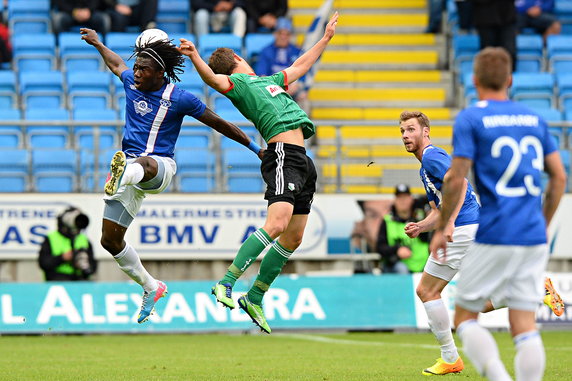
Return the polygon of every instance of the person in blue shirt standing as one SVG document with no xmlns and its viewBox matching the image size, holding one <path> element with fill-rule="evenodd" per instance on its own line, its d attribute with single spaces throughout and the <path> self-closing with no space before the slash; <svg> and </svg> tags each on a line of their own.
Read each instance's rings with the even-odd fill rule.
<svg viewBox="0 0 572 381">
<path fill-rule="evenodd" d="M 175 146 L 185 114 L 191 116 L 226 136 L 248 147 L 261 158 L 264 151 L 236 126 L 222 119 L 208 108 L 197 97 L 175 86 L 173 82 L 178 81 L 177 74 L 182 73 L 184 58 L 175 45 L 166 40 L 150 40 L 135 46 L 136 61 L 131 71 L 121 57 L 106 47 L 100 40 L 94 30 L 82 28 L 80 32 L 83 40 L 97 49 L 110 70 L 122 80 L 126 95 L 126 118 L 121 151 L 116 152 L 111 161 L 110 174 L 105 185 L 105 204 L 101 242 L 102 246 L 113 255 L 120 268 L 144 289 L 141 308 L 138 318 L 139 323 L 144 323 L 152 312 L 156 302 L 167 293 L 167 286 L 150 275 L 143 266 L 135 249 L 124 240 L 126 231 L 139 209 L 146 194 L 160 193 L 167 188 L 176 172 L 176 164 L 173 159 Z"/>
<path fill-rule="evenodd" d="M 474 81 L 480 101 L 459 113 L 454 124 L 452 165 L 445 176 L 442 188 L 442 205 L 439 225 L 430 244 L 432 253 L 442 250 L 448 255 L 446 228 L 464 193 L 465 177 L 472 167 L 481 203 L 479 226 L 474 243 L 468 251 L 461 265 L 457 287 L 455 322 L 458 334 L 464 344 L 464 351 L 480 374 L 491 380 L 512 380 L 500 359 L 498 348 L 490 332 L 478 324 L 477 316 L 491 297 L 508 307 L 511 332 L 516 348 L 515 366 L 516 380 L 541 381 L 545 366 L 545 354 L 541 338 L 535 325 L 535 312 L 543 295 L 543 276 L 548 258 L 547 235 L 546 229 L 556 210 L 565 188 L 566 176 L 558 151 L 548 131 L 546 122 L 525 105 L 507 99 L 507 91 L 512 82 L 510 55 L 504 49 L 488 47 L 476 56 L 474 66 Z M 542 203 L 541 174 L 544 169 L 548 174 L 549 178 Z"/>
<path fill-rule="evenodd" d="M 441 356 L 434 365 L 422 371 L 423 375 L 441 375 L 460 372 L 465 368 L 453 339 L 448 311 L 441 298 L 441 292 L 456 274 L 465 255 L 474 238 L 478 226 L 479 206 L 471 184 L 465 179 L 462 192 L 465 196 L 460 199 L 446 225 L 445 232 L 448 254 L 445 259 L 441 252 L 434 256 L 430 256 L 426 264 L 419 284 L 416 291 L 423 304 L 427 314 L 430 328 L 441 346 Z M 440 216 L 441 190 L 443 179 L 451 163 L 451 158 L 443 149 L 431 144 L 429 119 L 424 113 L 417 111 L 403 111 L 400 116 L 400 128 L 403 142 L 407 151 L 414 154 L 421 163 L 420 174 L 431 209 L 426 218 L 418 222 L 408 223 L 405 227 L 405 233 L 412 238 L 417 237 L 420 233 L 432 231 L 436 228 Z"/>
<path fill-rule="evenodd" d="M 255 72 L 260 76 L 269 76 L 286 69 L 292 65 L 302 52 L 300 48 L 291 42 L 293 28 L 290 20 L 284 17 L 278 19 L 274 33 L 275 41 L 271 44 L 265 47 L 260 53 L 256 62 Z M 287 91 L 303 109 L 307 110 L 307 93 L 304 83 L 304 77 L 290 85 Z"/>
</svg>

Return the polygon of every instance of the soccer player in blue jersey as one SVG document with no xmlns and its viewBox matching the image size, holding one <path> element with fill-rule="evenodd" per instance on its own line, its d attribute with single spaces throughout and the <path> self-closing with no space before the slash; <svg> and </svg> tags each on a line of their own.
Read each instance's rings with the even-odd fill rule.
<svg viewBox="0 0 572 381">
<path fill-rule="evenodd" d="M 139 323 L 146 321 L 152 312 L 156 302 L 167 293 L 167 286 L 150 275 L 143 266 L 135 249 L 123 240 L 127 229 L 137 213 L 146 194 L 160 193 L 167 188 L 176 172 L 176 164 L 173 159 L 175 146 L 185 114 L 191 116 L 226 136 L 248 147 L 262 158 L 263 150 L 236 126 L 222 119 L 203 104 L 198 98 L 174 85 L 184 63 L 184 58 L 171 41 L 150 41 L 135 47 L 136 60 L 131 71 L 120 56 L 109 49 L 100 41 L 96 32 L 82 27 L 80 31 L 83 40 L 97 49 L 109 69 L 123 81 L 126 97 L 126 118 L 121 151 L 116 152 L 111 162 L 110 174 L 105 185 L 105 204 L 101 242 L 102 246 L 111 253 L 121 269 L 144 289 L 141 308 L 138 318 Z"/>
<path fill-rule="evenodd" d="M 480 101 L 476 105 L 463 110 L 456 118 L 453 135 L 453 160 L 442 187 L 442 204 L 440 221 L 431 243 L 432 253 L 440 249 L 447 255 L 446 227 L 463 193 L 466 175 L 472 167 L 481 203 L 479 226 L 474 243 L 468 251 L 461 265 L 457 290 L 455 324 L 466 354 L 481 374 L 491 380 L 512 380 L 500 359 L 497 346 L 491 334 L 477 323 L 477 315 L 492 296 L 508 307 L 511 332 L 516 348 L 515 366 L 516 380 L 541 381 L 545 366 L 545 354 L 541 338 L 535 325 L 535 312 L 543 295 L 543 275 L 548 257 L 546 228 L 556 210 L 565 188 L 566 176 L 560 157 L 544 120 L 524 105 L 508 100 L 507 91 L 512 81 L 510 56 L 503 48 L 486 48 L 476 56 L 474 64 L 474 81 Z M 542 202 L 541 174 L 544 169 L 548 173 L 549 179 Z"/>
<path fill-rule="evenodd" d="M 457 204 L 445 227 L 444 233 L 447 239 L 447 257 L 444 259 L 441 252 L 429 257 L 416 291 L 423 304 L 427 314 L 430 328 L 441 346 L 441 356 L 434 365 L 421 371 L 425 375 L 441 375 L 461 372 L 465 367 L 459 355 L 452 335 L 450 321 L 447 309 L 441 298 L 441 293 L 457 272 L 463 258 L 474 239 L 478 227 L 479 205 L 470 183 L 465 179 L 462 191 L 464 195 Z M 405 227 L 405 233 L 412 238 L 416 237 L 421 233 L 434 230 L 437 226 L 440 214 L 441 190 L 443 179 L 451 163 L 451 158 L 443 149 L 431 144 L 429 119 L 424 113 L 417 111 L 403 111 L 400 116 L 400 128 L 403 142 L 407 151 L 414 154 L 421 163 L 420 174 L 432 211 L 422 221 L 409 223 Z"/>
</svg>

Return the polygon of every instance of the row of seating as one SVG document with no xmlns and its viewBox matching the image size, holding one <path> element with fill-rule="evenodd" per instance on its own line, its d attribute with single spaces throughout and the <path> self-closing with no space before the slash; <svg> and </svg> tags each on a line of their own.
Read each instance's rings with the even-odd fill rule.
<svg viewBox="0 0 572 381">
<path fill-rule="evenodd" d="M 97 157 L 90 151 L 79 151 L 71 149 L 36 149 L 32 150 L 18 149 L 5 149 L 0 157 L 0 174 L 3 180 L 0 184 L 0 192 L 101 192 L 107 175 L 109 162 L 116 149 L 103 150 Z M 193 149 L 177 149 L 175 155 L 178 167 L 176 180 L 169 190 L 180 192 L 233 192 L 237 193 L 262 192 L 263 182 L 260 173 L 260 159 L 247 149 L 225 149 L 219 157 L 211 149 Z"/>
</svg>

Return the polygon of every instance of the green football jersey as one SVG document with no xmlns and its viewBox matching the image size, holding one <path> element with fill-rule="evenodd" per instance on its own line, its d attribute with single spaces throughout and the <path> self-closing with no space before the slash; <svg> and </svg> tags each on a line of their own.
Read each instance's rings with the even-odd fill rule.
<svg viewBox="0 0 572 381">
<path fill-rule="evenodd" d="M 241 113 L 254 124 L 254 125 L 267 143 L 274 135 L 301 127 L 303 131 L 304 138 L 307 139 L 315 134 L 315 126 L 307 115 L 284 89 L 287 88 L 284 71 L 270 76 L 259 76 L 240 73 L 230 75 L 231 87 L 224 93 Z"/>
</svg>

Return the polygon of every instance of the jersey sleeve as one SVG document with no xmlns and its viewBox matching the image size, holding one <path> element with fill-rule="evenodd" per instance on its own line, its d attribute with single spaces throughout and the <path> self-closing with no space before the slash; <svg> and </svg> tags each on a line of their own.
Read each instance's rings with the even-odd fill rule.
<svg viewBox="0 0 572 381">
<path fill-rule="evenodd" d="M 227 77 L 230 83 L 230 88 L 221 93 L 230 99 L 236 99 L 240 98 L 242 91 L 244 88 L 244 77 L 243 79 L 244 74 L 232 74 Z"/>
<path fill-rule="evenodd" d="M 453 129 L 453 156 L 469 158 L 469 159 L 474 160 L 476 151 L 476 144 L 471 119 L 466 110 L 463 110 L 456 118 Z"/>
<path fill-rule="evenodd" d="M 288 86 L 287 75 L 285 71 L 284 70 L 267 77 L 273 82 L 277 85 L 281 87 L 285 90 L 288 90 Z"/>
<path fill-rule="evenodd" d="M 555 151 L 558 149 L 557 146 L 556 141 L 551 135 L 549 132 L 548 127 L 545 121 L 544 121 L 541 117 L 539 121 L 545 137 L 542 141 L 543 146 L 544 156 L 546 156 Z"/>
<path fill-rule="evenodd" d="M 134 73 L 132 69 L 129 69 L 125 70 L 121 73 L 120 78 L 124 85 L 124 87 L 126 87 L 130 84 L 133 84 L 134 82 Z"/>
<path fill-rule="evenodd" d="M 186 91 L 182 91 L 179 101 L 179 107 L 180 107 L 179 111 L 184 114 L 191 116 L 195 118 L 202 116 L 206 108 L 206 106 L 202 101 L 192 94 Z"/>
<path fill-rule="evenodd" d="M 451 164 L 451 159 L 447 154 L 440 152 L 433 152 L 428 155 L 424 155 L 422 164 L 426 171 L 436 178 L 443 180 L 445 175 Z"/>
</svg>

